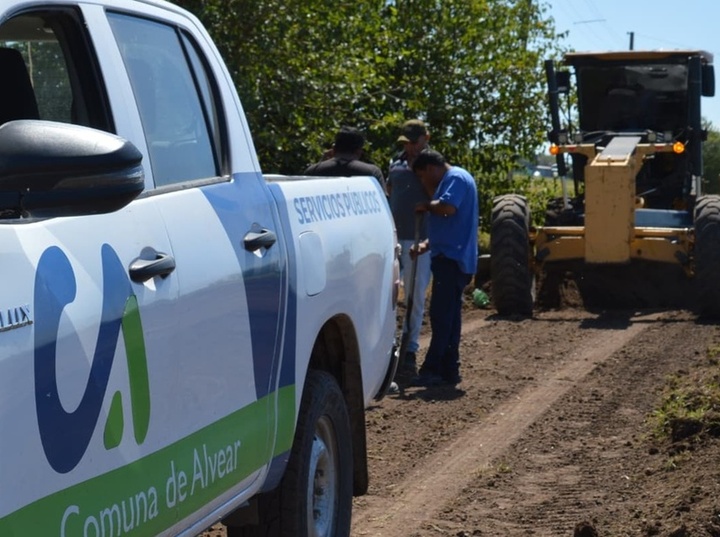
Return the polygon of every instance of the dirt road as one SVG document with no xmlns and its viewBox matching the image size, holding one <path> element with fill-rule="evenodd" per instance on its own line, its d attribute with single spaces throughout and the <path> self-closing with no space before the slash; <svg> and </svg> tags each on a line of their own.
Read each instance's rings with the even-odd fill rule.
<svg viewBox="0 0 720 537">
<path fill-rule="evenodd" d="M 492 467 L 517 440 L 521 439 L 525 430 L 542 417 L 550 408 L 591 371 L 630 341 L 647 325 L 635 323 L 620 331 L 598 331 L 583 333 L 578 348 L 568 350 L 567 356 L 553 365 L 549 371 L 543 371 L 538 382 L 529 383 L 477 421 L 458 433 L 456 438 L 427 458 L 426 462 L 415 468 L 399 485 L 400 492 L 389 509 L 382 499 L 374 508 L 370 504 L 358 510 L 355 520 L 360 535 L 399 535 L 412 529 L 415 524 L 438 507 L 438 500 L 445 497 L 454 501 L 484 471 Z M 467 327 L 472 334 L 486 323 L 475 323 Z"/>
<path fill-rule="evenodd" d="M 371 478 L 370 494 L 354 502 L 353 537 L 508 536 L 671 536 L 720 535 L 720 451 L 713 441 L 673 444 L 655 440 L 647 416 L 658 407 L 667 379 L 709 365 L 708 350 L 717 346 L 720 334 L 716 325 L 701 323 L 685 312 L 595 314 L 579 310 L 538 313 L 534 319 L 512 322 L 478 310 L 466 314 L 462 353 L 464 381 L 457 390 L 408 388 L 402 395 L 386 399 L 368 413 Z"/>
<path fill-rule="evenodd" d="M 550 536 L 587 537 L 656 536 L 669 537 L 720 536 L 720 441 L 710 436 L 683 438 L 675 442 L 653 436 L 653 421 L 648 418 L 659 406 L 671 379 L 689 379 L 699 370 L 716 376 L 720 331 L 718 325 L 700 322 L 692 315 L 683 311 L 593 313 L 578 309 L 540 312 L 532 319 L 514 321 L 497 317 L 492 310 L 469 310 L 465 313 L 461 353 L 463 382 L 456 388 L 406 388 L 403 393 L 386 398 L 367 412 L 371 484 L 369 494 L 354 501 L 352 537 L 490 537 Z M 430 343 L 426 335 L 420 345 Z"/>
</svg>

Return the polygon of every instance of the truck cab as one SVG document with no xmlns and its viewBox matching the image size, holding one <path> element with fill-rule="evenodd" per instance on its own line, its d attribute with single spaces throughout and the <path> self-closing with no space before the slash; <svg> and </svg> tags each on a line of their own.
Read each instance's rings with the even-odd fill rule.
<svg viewBox="0 0 720 537">
<path fill-rule="evenodd" d="M 565 54 L 564 64 L 571 68 L 574 74 L 577 103 L 577 124 L 575 128 L 567 127 L 561 136 L 560 129 L 550 135 L 557 142 L 559 135 L 572 142 L 591 143 L 603 147 L 614 137 L 638 135 L 641 143 L 681 142 L 686 149 L 681 153 L 672 152 L 659 154 L 645 160 L 636 177 L 637 195 L 643 199 L 645 208 L 662 209 L 692 209 L 695 196 L 701 194 L 699 182 L 702 175 L 702 142 L 707 134 L 703 129 L 700 112 L 701 97 L 714 95 L 713 55 L 705 51 L 692 50 L 653 51 L 649 50 L 596 53 L 578 52 Z M 571 153 L 573 178 L 578 182 L 584 182 L 587 157 L 578 153 Z M 565 90 L 570 91 L 568 71 L 562 77 Z"/>
</svg>

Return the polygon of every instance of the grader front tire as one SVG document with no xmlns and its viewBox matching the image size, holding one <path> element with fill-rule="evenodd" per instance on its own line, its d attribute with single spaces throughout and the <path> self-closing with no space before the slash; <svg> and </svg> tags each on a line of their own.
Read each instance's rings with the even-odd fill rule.
<svg viewBox="0 0 720 537">
<path fill-rule="evenodd" d="M 530 261 L 530 248 L 529 235 L 530 211 L 526 197 L 510 194 L 494 198 L 491 221 L 491 289 L 494 305 L 500 315 L 514 315 L 531 316 L 534 302 L 535 280 Z"/>
</svg>

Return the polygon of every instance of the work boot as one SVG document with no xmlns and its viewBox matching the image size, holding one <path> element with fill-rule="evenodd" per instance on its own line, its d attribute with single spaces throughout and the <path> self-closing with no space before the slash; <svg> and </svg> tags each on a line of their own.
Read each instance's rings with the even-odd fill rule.
<svg viewBox="0 0 720 537">
<path fill-rule="evenodd" d="M 432 373 L 422 373 L 414 378 L 413 378 L 410 385 L 416 387 L 435 387 L 440 386 L 444 384 L 444 379 L 439 375 Z"/>
<path fill-rule="evenodd" d="M 458 374 L 455 374 L 451 375 L 443 376 L 443 382 L 442 384 L 446 386 L 456 386 L 462 382 L 462 377 Z"/>
<path fill-rule="evenodd" d="M 416 356 L 415 352 L 408 351 L 405 354 L 402 361 L 401 368 L 404 373 L 410 376 L 414 376 L 417 375 L 417 369 Z"/>
</svg>

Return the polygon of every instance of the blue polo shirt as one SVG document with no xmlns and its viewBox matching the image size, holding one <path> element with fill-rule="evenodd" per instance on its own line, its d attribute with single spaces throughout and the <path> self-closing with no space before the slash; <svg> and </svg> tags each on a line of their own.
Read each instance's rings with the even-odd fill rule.
<svg viewBox="0 0 720 537">
<path fill-rule="evenodd" d="M 466 274 L 475 274 L 477 265 L 478 251 L 478 222 L 479 212 L 477 187 L 474 179 L 470 173 L 461 167 L 452 166 L 444 175 L 432 199 L 454 206 L 456 210 L 455 214 L 446 217 L 428 213 L 428 238 L 432 257 L 443 255 L 457 262 L 462 272 Z"/>
</svg>

